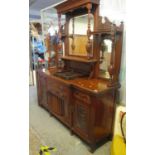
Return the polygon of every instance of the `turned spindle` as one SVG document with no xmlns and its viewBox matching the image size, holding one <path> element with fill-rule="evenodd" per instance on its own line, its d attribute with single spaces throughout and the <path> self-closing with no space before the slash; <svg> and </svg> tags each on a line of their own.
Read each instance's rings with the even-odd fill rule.
<svg viewBox="0 0 155 155">
<path fill-rule="evenodd" d="M 91 34 L 90 25 L 90 20 L 91 16 L 90 18 L 91 14 L 92 4 L 88 3 L 90 4 L 87 4 L 88 14 L 88 25 L 87 34 L 88 40 L 86 45 L 87 57 L 89 59 L 90 59 L 92 55 L 91 56 L 92 52 L 91 49 L 92 51 L 92 44 L 90 38 Z"/>
</svg>

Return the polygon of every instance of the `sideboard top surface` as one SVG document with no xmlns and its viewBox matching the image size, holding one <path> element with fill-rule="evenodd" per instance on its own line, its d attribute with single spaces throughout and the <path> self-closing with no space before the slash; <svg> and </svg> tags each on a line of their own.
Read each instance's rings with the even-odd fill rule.
<svg viewBox="0 0 155 155">
<path fill-rule="evenodd" d="M 95 78 L 94 79 L 90 79 L 87 77 L 76 78 L 71 80 L 66 80 L 59 77 L 53 75 L 53 74 L 58 71 L 57 70 L 56 68 L 52 68 L 48 70 L 43 69 L 38 71 L 44 73 L 46 75 L 50 78 L 51 77 L 52 79 L 59 80 L 61 82 L 62 82 L 67 85 L 70 86 L 86 91 L 95 95 L 98 95 L 110 90 L 119 88 L 117 87 L 109 87 L 107 86 L 108 82 L 109 81 L 104 81 L 103 79 L 99 79 Z"/>
</svg>

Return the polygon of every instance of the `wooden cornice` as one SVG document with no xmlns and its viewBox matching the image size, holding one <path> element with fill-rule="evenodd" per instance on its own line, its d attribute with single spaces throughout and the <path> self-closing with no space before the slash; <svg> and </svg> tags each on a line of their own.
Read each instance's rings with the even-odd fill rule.
<svg viewBox="0 0 155 155">
<path fill-rule="evenodd" d="M 87 4 L 90 3 L 94 4 L 99 5 L 99 0 L 67 0 L 69 1 L 65 1 L 65 2 L 60 4 L 54 7 L 56 8 L 58 13 L 60 13 L 64 14 L 70 11 L 77 9 L 81 7 L 83 7 Z"/>
</svg>

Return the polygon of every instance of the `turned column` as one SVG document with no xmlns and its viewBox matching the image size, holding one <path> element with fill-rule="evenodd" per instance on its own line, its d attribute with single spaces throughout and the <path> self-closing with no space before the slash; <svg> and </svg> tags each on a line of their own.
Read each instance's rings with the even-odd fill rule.
<svg viewBox="0 0 155 155">
<path fill-rule="evenodd" d="M 90 17 L 92 6 L 91 2 L 90 4 L 89 2 L 86 7 L 87 7 L 88 11 L 88 25 L 87 34 L 88 40 L 86 45 L 87 57 L 89 60 L 92 56 L 92 46 L 90 38 L 91 34 L 90 25 L 90 18 L 92 17 Z"/>
<path fill-rule="evenodd" d="M 112 50 L 110 62 L 110 67 L 109 65 L 108 69 L 110 76 L 110 83 L 107 85 L 110 87 L 114 86 L 116 84 L 115 77 L 115 72 L 114 74 L 115 68 L 114 70 L 115 65 L 114 67 L 115 61 L 115 42 L 116 36 L 115 38 L 116 33 L 115 26 L 114 24 L 111 24 L 111 34 L 112 46 Z"/>
</svg>

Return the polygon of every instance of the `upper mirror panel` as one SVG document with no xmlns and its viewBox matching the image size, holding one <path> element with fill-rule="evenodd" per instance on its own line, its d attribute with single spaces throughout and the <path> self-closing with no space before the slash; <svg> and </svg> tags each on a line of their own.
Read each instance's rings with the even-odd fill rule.
<svg viewBox="0 0 155 155">
<path fill-rule="evenodd" d="M 99 75 L 100 77 L 109 79 L 110 78 L 108 70 L 108 68 L 110 64 L 112 49 L 112 41 L 109 39 L 104 39 L 101 44 L 100 57 L 100 75 Z"/>
<path fill-rule="evenodd" d="M 87 56 L 86 46 L 88 39 L 87 35 L 88 23 L 88 14 L 86 15 L 78 16 L 70 19 L 69 26 L 69 55 L 83 56 Z M 90 27 L 91 31 L 93 31 L 94 23 L 94 19 L 92 13 L 90 16 Z M 92 40 L 94 38 L 91 38 L 91 42 Z"/>
</svg>

